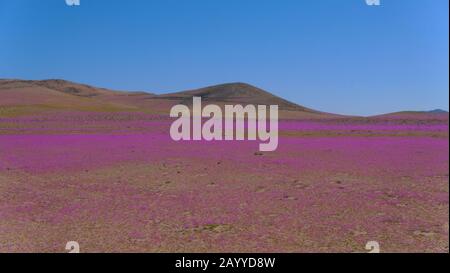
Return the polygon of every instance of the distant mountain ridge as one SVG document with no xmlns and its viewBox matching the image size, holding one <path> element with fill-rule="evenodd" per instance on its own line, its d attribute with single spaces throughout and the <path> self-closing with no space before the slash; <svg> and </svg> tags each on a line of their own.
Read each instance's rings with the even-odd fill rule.
<svg viewBox="0 0 450 273">
<path fill-rule="evenodd" d="M 101 111 L 139 111 L 150 112 L 159 114 L 166 113 L 170 107 L 176 104 L 184 104 L 190 106 L 192 102 L 192 97 L 196 96 L 201 97 L 204 102 L 217 104 L 222 106 L 226 104 L 278 105 L 283 117 L 325 118 L 347 117 L 346 116 L 322 112 L 302 106 L 272 94 L 264 90 L 246 83 L 239 82 L 222 84 L 190 90 L 158 95 L 151 93 L 139 91 L 119 91 L 82 84 L 60 79 L 36 80 L 0 79 L 0 107 L 34 106 L 34 108 L 58 109 L 67 108 L 72 110 Z M 419 114 L 428 115 L 433 114 L 448 115 L 447 111 L 439 109 L 428 111 L 404 111 L 375 116 L 373 117 L 415 115 Z"/>
<path fill-rule="evenodd" d="M 440 109 L 433 109 L 435 110 L 428 111 L 428 113 L 443 114 L 447 114 L 450 112 Z"/>
<path fill-rule="evenodd" d="M 296 112 L 302 112 L 310 114 L 319 115 L 326 114 L 294 103 L 274 95 L 266 91 L 246 83 L 228 83 L 191 90 L 157 95 L 145 92 L 129 92 L 106 89 L 59 79 L 39 80 L 21 80 L 9 79 L 7 80 L 0 80 L 0 97 L 8 93 L 10 98 L 15 96 L 17 104 L 21 104 L 21 98 L 26 98 L 27 104 L 33 104 L 33 98 L 35 98 L 35 104 L 41 104 L 50 102 L 55 105 L 60 100 L 63 106 L 69 104 L 75 108 L 77 103 L 84 104 L 92 102 L 100 103 L 103 102 L 113 104 L 116 106 L 122 105 L 138 108 L 152 107 L 156 108 L 164 106 L 168 107 L 177 104 L 192 105 L 192 97 L 196 96 L 201 97 L 203 101 L 220 105 L 229 104 L 241 104 L 245 105 L 249 104 L 260 105 L 278 105 L 280 110 Z M 14 94 L 13 90 L 17 90 Z"/>
<path fill-rule="evenodd" d="M 15 87 L 19 84 L 32 85 L 39 86 L 47 88 L 69 94 L 82 97 L 93 97 L 110 93 L 114 93 L 119 94 L 125 92 L 131 94 L 142 93 L 140 94 L 154 95 L 146 92 L 138 91 L 120 91 L 103 88 L 94 87 L 90 85 L 72 82 L 70 81 L 59 79 L 33 80 L 2 79 L 0 79 L 0 89 L 4 88 L 9 86 L 10 88 Z"/>
<path fill-rule="evenodd" d="M 192 97 L 201 97 L 203 101 L 210 103 L 218 102 L 234 104 L 240 103 L 241 104 L 268 105 L 278 105 L 280 109 L 296 111 L 302 111 L 315 113 L 319 113 L 319 112 L 294 103 L 274 95 L 266 91 L 246 83 L 236 82 L 238 83 L 230 83 L 211 86 L 197 89 L 160 95 L 159 98 L 164 99 L 176 100 L 183 104 L 190 104 L 192 101 Z"/>
</svg>

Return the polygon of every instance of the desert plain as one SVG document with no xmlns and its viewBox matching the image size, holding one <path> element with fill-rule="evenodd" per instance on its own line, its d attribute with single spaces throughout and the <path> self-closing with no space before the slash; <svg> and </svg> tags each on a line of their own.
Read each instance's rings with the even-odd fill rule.
<svg viewBox="0 0 450 273">
<path fill-rule="evenodd" d="M 248 84 L 236 83 L 162 95 L 140 92 L 125 92 L 103 89 L 61 80 L 32 81 L 18 80 L 0 80 L 0 252 L 66 252 L 65 246 L 68 241 L 78 241 L 81 252 L 365 252 L 367 241 L 378 241 L 381 252 L 449 252 L 449 115 L 444 112 L 402 112 L 370 117 L 355 117 L 320 112 L 289 102 Z M 170 139 L 169 130 L 173 120 L 169 116 L 170 106 L 180 103 L 189 104 L 193 95 L 200 96 L 205 102 L 280 105 L 279 148 L 273 152 L 258 152 L 259 141 L 201 141 L 177 142 Z"/>
</svg>

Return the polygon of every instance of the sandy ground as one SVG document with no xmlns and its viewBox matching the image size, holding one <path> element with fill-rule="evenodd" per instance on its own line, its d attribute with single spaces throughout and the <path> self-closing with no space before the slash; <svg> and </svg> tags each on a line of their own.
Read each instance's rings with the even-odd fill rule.
<svg viewBox="0 0 450 273">
<path fill-rule="evenodd" d="M 449 252 L 449 177 L 448 116 L 438 119 L 399 118 L 323 120 L 293 120 L 280 122 L 279 149 L 270 153 L 258 153 L 258 142 L 173 142 L 169 136 L 170 121 L 153 115 L 130 113 L 61 112 L 57 114 L 27 115 L 0 118 L 0 252 L 65 252 L 66 241 L 78 241 L 82 252 L 366 252 L 365 246 L 368 241 L 378 241 L 382 252 Z"/>
</svg>

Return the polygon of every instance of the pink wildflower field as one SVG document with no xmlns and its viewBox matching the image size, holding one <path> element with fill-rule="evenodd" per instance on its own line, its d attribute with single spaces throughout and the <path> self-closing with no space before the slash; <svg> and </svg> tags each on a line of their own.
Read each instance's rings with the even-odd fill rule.
<svg viewBox="0 0 450 273">
<path fill-rule="evenodd" d="M 275 152 L 258 152 L 258 141 L 173 141 L 168 133 L 172 121 L 163 115 L 129 112 L 60 111 L 47 113 L 0 116 L 0 252 L 63 252 L 67 241 L 78 241 L 83 252 L 366 252 L 365 246 L 368 241 L 378 241 L 382 252 L 449 252 L 449 158 L 448 115 L 428 117 L 413 116 L 361 118 L 298 119 L 280 120 L 279 145 Z"/>
</svg>

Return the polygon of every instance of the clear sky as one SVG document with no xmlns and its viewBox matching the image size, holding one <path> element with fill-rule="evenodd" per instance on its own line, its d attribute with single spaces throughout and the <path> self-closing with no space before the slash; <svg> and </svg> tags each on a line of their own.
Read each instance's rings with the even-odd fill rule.
<svg viewBox="0 0 450 273">
<path fill-rule="evenodd" d="M 381 6 L 367 6 L 364 0 L 81 0 L 80 7 L 68 7 L 63 0 L 0 0 L 0 78 L 42 79 L 60 78 L 107 88 L 126 90 L 141 90 L 158 93 L 171 92 L 228 82 L 247 82 L 302 105 L 324 111 L 345 114 L 369 115 L 404 110 L 429 110 L 437 108 L 448 110 L 449 84 L 448 0 L 381 0 Z"/>
</svg>

